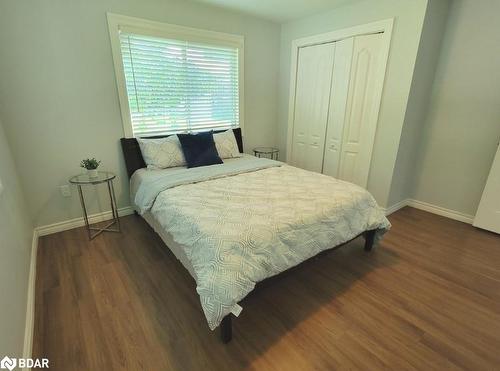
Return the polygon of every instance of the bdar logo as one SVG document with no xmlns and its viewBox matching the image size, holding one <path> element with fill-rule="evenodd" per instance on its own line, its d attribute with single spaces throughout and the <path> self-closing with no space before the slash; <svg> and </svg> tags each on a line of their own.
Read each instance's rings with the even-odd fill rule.
<svg viewBox="0 0 500 371">
<path fill-rule="evenodd" d="M 5 369 L 7 369 L 11 371 L 16 367 L 16 363 L 17 363 L 15 358 L 12 359 L 7 356 L 5 356 L 0 362 L 0 368 Z"/>
</svg>

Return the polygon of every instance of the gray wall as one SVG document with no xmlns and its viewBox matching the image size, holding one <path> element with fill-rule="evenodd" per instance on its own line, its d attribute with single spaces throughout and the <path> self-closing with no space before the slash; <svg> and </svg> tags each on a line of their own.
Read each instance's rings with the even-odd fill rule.
<svg viewBox="0 0 500 371">
<path fill-rule="evenodd" d="M 81 216 L 76 193 L 69 199 L 63 198 L 56 187 L 66 183 L 69 176 L 80 171 L 78 164 L 82 157 L 95 156 L 103 161 L 103 167 L 119 174 L 117 189 L 120 207 L 129 205 L 127 180 L 118 140 L 123 134 L 105 14 L 111 12 L 212 30 L 245 35 L 245 114 L 247 151 L 256 145 L 279 145 L 285 159 L 291 41 L 297 38 L 388 18 L 395 17 L 395 25 L 368 187 L 383 207 L 409 197 L 469 214 L 475 213 L 500 135 L 500 105 L 498 101 L 498 87 L 500 83 L 500 27 L 495 17 L 500 11 L 500 2 L 493 0 L 453 0 L 442 48 L 438 54 L 449 0 L 431 0 L 421 37 L 427 1 L 369 0 L 359 1 L 280 26 L 270 22 L 193 2 L 170 0 L 89 0 L 18 1 L 0 1 L 0 112 L 26 194 L 29 213 L 36 225 L 44 225 Z M 105 194 L 88 192 L 92 212 L 108 210 Z"/>
<path fill-rule="evenodd" d="M 0 121 L 0 177 L 4 190 L 0 195 L 0 295 L 1 299 L 0 320 L 0 358 L 6 355 L 17 357 L 22 357 L 24 339 L 29 271 L 33 231 L 33 227 L 26 208 L 20 183 L 16 172 L 16 168 L 5 135 L 2 123 Z"/>
<path fill-rule="evenodd" d="M 110 12 L 199 28 L 245 35 L 245 143 L 248 150 L 257 145 L 276 145 L 276 133 L 280 29 L 277 24 L 193 2 L 168 0 L 64 0 L 42 1 L 0 1 L 0 111 L 26 193 L 29 210 L 35 225 L 45 225 L 82 216 L 75 189 L 71 199 L 61 197 L 57 187 L 66 183 L 70 175 L 81 172 L 78 165 L 82 158 L 92 156 L 102 160 L 102 168 L 117 172 L 119 176 L 116 187 L 119 207 L 129 205 L 128 185 L 119 140 L 123 133 L 105 12 Z M 89 191 L 90 212 L 109 210 L 104 191 L 96 195 Z"/>
<path fill-rule="evenodd" d="M 422 135 L 430 101 L 430 94 L 434 81 L 436 68 L 438 61 L 449 12 L 450 0 L 429 0 L 426 13 L 418 51 L 408 104 L 406 110 L 405 119 L 393 177 L 388 205 L 390 206 L 413 196 L 413 190 L 417 175 L 415 169 L 422 139 Z"/>
<path fill-rule="evenodd" d="M 416 179 L 413 194 L 416 199 L 470 215 L 475 214 L 493 159 L 500 136 L 500 23 L 498 18 L 500 14 L 500 0 L 453 0 L 431 95 L 431 102 L 417 158 Z"/>
<path fill-rule="evenodd" d="M 393 173 L 402 130 L 417 52 L 424 19 L 427 0 L 402 1 L 398 0 L 382 0 L 376 1 L 367 0 L 357 2 L 316 15 L 282 25 L 281 41 L 280 74 L 279 121 L 278 135 L 280 150 L 285 154 L 287 137 L 289 86 L 291 50 L 291 43 L 294 39 L 394 17 L 395 21 L 383 95 L 382 99 L 371 167 L 369 178 L 368 187 L 381 206 L 387 206 Z"/>
</svg>

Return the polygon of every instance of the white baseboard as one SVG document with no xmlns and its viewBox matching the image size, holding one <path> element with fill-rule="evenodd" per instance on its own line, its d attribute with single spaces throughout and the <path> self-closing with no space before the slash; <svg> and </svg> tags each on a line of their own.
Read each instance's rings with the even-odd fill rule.
<svg viewBox="0 0 500 371">
<path fill-rule="evenodd" d="M 389 215 L 402 208 L 408 206 L 425 211 L 455 220 L 470 224 L 473 222 L 474 216 L 457 211 L 449 209 L 439 206 L 435 205 L 425 202 L 413 199 L 405 199 L 387 208 L 386 209 L 386 215 Z"/>
<path fill-rule="evenodd" d="M 395 212 L 408 205 L 408 199 L 405 199 L 385 209 L 386 216 L 387 216 Z"/>
<path fill-rule="evenodd" d="M 38 245 L 38 233 L 36 229 L 33 232 L 32 244 L 30 262 L 29 277 L 27 295 L 27 302 L 26 315 L 25 330 L 23 352 L 23 358 L 32 358 L 33 335 L 34 331 L 35 302 L 36 269 Z M 25 370 L 29 370 L 26 367 Z"/>
<path fill-rule="evenodd" d="M 35 229 L 40 237 L 43 236 L 68 230 L 84 226 L 85 224 L 83 217 L 73 219 L 48 225 L 36 227 Z M 89 215 L 88 219 L 91 224 L 109 220 L 112 219 L 112 211 L 107 211 L 105 212 Z M 119 216 L 124 216 L 132 214 L 134 211 L 132 207 L 129 206 L 118 209 Z"/>
<path fill-rule="evenodd" d="M 459 221 L 470 224 L 473 222 L 474 216 L 457 211 L 445 208 L 435 205 L 421 201 L 412 199 L 409 199 L 407 205 L 415 208 L 433 213 L 442 216 Z"/>
</svg>

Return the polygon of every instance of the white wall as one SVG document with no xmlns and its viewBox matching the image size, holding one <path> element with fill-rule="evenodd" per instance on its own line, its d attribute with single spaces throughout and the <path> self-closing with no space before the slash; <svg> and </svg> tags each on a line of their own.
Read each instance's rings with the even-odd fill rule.
<svg viewBox="0 0 500 371">
<path fill-rule="evenodd" d="M 33 227 L 26 208 L 21 187 L 16 171 L 16 167 L 12 158 L 10 150 L 6 140 L 2 123 L 0 121 L 0 180 L 5 188 L 0 195 L 0 323 L 0 358 L 6 355 L 17 357 L 21 357 L 23 352 L 29 271 L 33 231 Z"/>
<path fill-rule="evenodd" d="M 498 17 L 500 13 L 500 0 L 453 0 L 431 96 L 431 103 L 418 153 L 414 198 L 466 214 L 475 214 L 493 159 L 500 136 L 500 23 Z"/>
<path fill-rule="evenodd" d="M 280 149 L 284 155 L 286 148 L 289 80 L 290 74 L 291 43 L 294 39 L 385 19 L 395 17 L 395 22 L 379 118 L 369 179 L 368 188 L 382 207 L 387 206 L 391 184 L 406 108 L 427 1 L 423 0 L 402 1 L 398 0 L 382 0 L 376 1 L 367 0 L 357 2 L 316 15 L 282 25 L 281 41 L 280 74 L 279 124 L 278 135 Z"/>
<path fill-rule="evenodd" d="M 128 185 L 119 140 L 123 133 L 105 13 L 110 12 L 199 28 L 245 35 L 245 143 L 247 151 L 257 145 L 275 145 L 276 137 L 280 27 L 274 23 L 193 2 L 169 0 L 64 0 L 42 1 L 17 0 L 0 2 L 0 112 L 26 194 L 29 210 L 36 225 L 44 225 L 82 216 L 75 189 L 71 199 L 62 198 L 56 186 L 64 184 L 71 175 L 80 171 L 78 164 L 81 159 L 89 156 L 101 159 L 103 168 L 117 172 L 119 176 L 116 189 L 119 207 L 129 206 Z M 91 212 L 110 209 L 103 191 L 98 198 L 90 195 Z"/>
<path fill-rule="evenodd" d="M 436 68 L 440 54 L 443 36 L 446 28 L 449 11 L 450 1 L 446 0 L 429 0 L 420 41 L 405 118 L 397 159 L 394 171 L 388 205 L 391 206 L 413 196 L 413 189 L 417 175 L 415 171 L 417 158 L 420 152 L 421 140 L 430 100 L 430 94 L 434 81 Z"/>
</svg>

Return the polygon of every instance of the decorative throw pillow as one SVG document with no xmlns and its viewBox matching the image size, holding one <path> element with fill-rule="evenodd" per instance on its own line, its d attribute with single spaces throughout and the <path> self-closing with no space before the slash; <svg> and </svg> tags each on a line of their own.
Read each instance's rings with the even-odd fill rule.
<svg viewBox="0 0 500 371">
<path fill-rule="evenodd" d="M 216 148 L 220 158 L 222 159 L 229 158 L 241 157 L 243 155 L 239 151 L 238 145 L 233 131 L 234 130 L 230 129 L 224 132 L 213 134 L 214 139 Z"/>
<path fill-rule="evenodd" d="M 160 169 L 181 166 L 185 166 L 186 164 L 181 146 L 178 138 L 176 135 L 172 135 L 164 138 L 152 139 L 137 138 L 142 154 L 144 160 L 149 170 L 150 169 Z"/>
<path fill-rule="evenodd" d="M 187 163 L 187 167 L 189 168 L 219 164 L 223 163 L 217 152 L 212 132 L 204 132 L 196 134 L 177 134 Z"/>
</svg>

